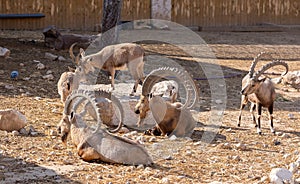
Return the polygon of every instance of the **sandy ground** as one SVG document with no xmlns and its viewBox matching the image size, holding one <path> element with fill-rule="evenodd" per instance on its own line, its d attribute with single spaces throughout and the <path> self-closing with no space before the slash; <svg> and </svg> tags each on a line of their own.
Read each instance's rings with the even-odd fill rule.
<svg viewBox="0 0 300 184">
<path fill-rule="evenodd" d="M 57 124 L 61 117 L 62 107 L 56 87 L 57 82 L 61 73 L 67 70 L 68 65 L 74 67 L 68 56 L 68 51 L 55 51 L 44 47 L 42 33 L 35 32 L 0 31 L 0 45 L 11 50 L 11 59 L 0 58 L 0 109 L 13 108 L 18 110 L 26 115 L 28 122 L 39 133 L 34 136 L 15 136 L 10 133 L 1 132 L 0 139 L 0 183 L 148 183 L 209 183 L 215 181 L 227 183 L 269 183 L 268 176 L 272 168 L 281 167 L 288 168 L 290 163 L 294 162 L 300 157 L 300 120 L 300 93 L 288 86 L 276 85 L 278 96 L 275 103 L 274 121 L 278 135 L 271 134 L 268 127 L 268 117 L 265 109 L 262 118 L 263 135 L 257 135 L 248 110 L 244 111 L 241 128 L 236 126 L 236 122 L 239 110 L 241 82 L 242 76 L 246 74 L 253 58 L 261 51 L 267 51 L 271 53 L 273 58 L 285 60 L 289 65 L 290 70 L 300 70 L 300 32 L 293 31 L 277 32 L 197 32 L 213 51 L 225 77 L 226 95 L 227 100 L 220 103 L 227 106 L 223 114 L 223 118 L 217 122 L 210 122 L 212 105 L 210 96 L 213 92 L 205 78 L 205 71 L 199 68 L 199 59 L 193 59 L 181 50 L 174 46 L 162 43 L 145 42 L 140 44 L 145 48 L 147 57 L 158 55 L 173 59 L 191 73 L 200 89 L 200 110 L 195 116 L 198 123 L 194 133 L 190 139 L 169 140 L 165 137 L 157 137 L 155 142 L 149 142 L 150 136 L 144 136 L 144 143 L 155 163 L 152 167 L 114 165 L 105 163 L 88 163 L 81 160 L 77 155 L 75 148 L 70 143 L 66 146 L 62 145 L 59 136 L 55 134 Z M 68 61 L 51 61 L 44 56 L 46 52 L 66 57 Z M 10 80 L 10 74 L 11 70 L 18 70 L 20 74 L 18 80 Z M 42 78 L 49 69 L 54 76 L 54 80 L 46 80 Z M 40 61 L 46 66 L 46 70 L 37 70 L 35 60 Z M 208 142 L 207 133 L 216 131 L 213 140 Z M 144 134 L 139 131 L 131 137 L 136 138 Z M 293 176 L 299 181 L 300 173 L 296 172 Z M 280 73 L 283 69 L 275 68 L 273 72 Z M 108 79 L 100 79 L 104 83 L 108 83 Z M 245 145 L 245 149 L 239 147 L 238 144 Z M 263 60 L 260 65 L 265 64 L 268 60 Z M 29 80 L 23 79 L 30 76 Z"/>
</svg>

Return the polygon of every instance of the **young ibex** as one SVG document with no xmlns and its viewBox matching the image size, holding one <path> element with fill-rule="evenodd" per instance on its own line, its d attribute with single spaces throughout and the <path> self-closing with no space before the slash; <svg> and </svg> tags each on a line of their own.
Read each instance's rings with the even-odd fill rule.
<svg viewBox="0 0 300 184">
<path fill-rule="evenodd" d="M 105 70 L 110 72 L 111 76 L 111 85 L 114 90 L 114 81 L 115 71 L 127 67 L 133 78 L 134 78 L 135 82 L 133 89 L 130 95 L 132 95 L 136 92 L 137 86 L 143 82 L 144 78 L 144 60 L 143 62 L 144 51 L 142 47 L 136 44 L 132 43 L 122 43 L 120 44 L 112 45 L 104 47 L 102 50 L 94 54 L 88 55 L 86 57 L 84 50 L 81 48 L 79 53 L 76 57 L 73 53 L 73 48 L 75 44 L 71 46 L 69 51 L 71 57 L 77 66 L 76 73 L 83 77 L 94 71 L 95 68 Z"/>
<path fill-rule="evenodd" d="M 136 125 L 140 126 L 150 109 L 157 124 L 157 125 L 153 133 L 154 134 L 170 135 L 173 130 L 178 126 L 179 128 L 182 121 L 182 117 L 186 117 L 186 120 L 191 120 L 189 110 L 194 107 L 196 103 L 198 103 L 199 96 L 198 95 L 198 90 L 193 80 L 186 71 L 181 71 L 176 68 L 171 68 L 165 67 L 154 70 L 148 75 L 144 81 L 142 88 L 142 93 L 140 99 L 135 108 L 135 113 L 139 115 L 139 119 Z M 168 79 L 170 76 L 175 78 L 182 84 L 185 89 L 186 95 L 186 100 L 184 104 L 178 103 L 180 102 L 175 102 L 176 98 L 175 97 L 178 93 L 178 88 L 171 98 L 171 102 L 166 102 L 161 99 L 161 95 L 155 96 L 160 98 L 153 98 L 153 93 L 152 89 L 159 81 Z M 177 136 L 183 136 L 183 132 L 186 130 L 179 130 Z M 160 107 L 156 105 L 159 103 L 163 105 Z M 195 126 L 194 121 L 189 122 Z M 190 126 L 186 126 L 190 131 Z M 155 133 L 157 131 L 160 133 Z"/>
<path fill-rule="evenodd" d="M 120 137 L 115 136 L 110 134 L 99 127 L 96 131 L 87 126 L 83 119 L 81 115 L 73 112 L 76 111 L 76 106 L 79 103 L 77 99 L 78 96 L 85 96 L 87 95 L 78 95 L 87 93 L 83 91 L 81 92 L 74 92 L 67 98 L 65 107 L 64 112 L 63 122 L 61 124 L 61 129 L 62 133 L 61 138 L 63 143 L 66 143 L 69 134 L 71 135 L 72 143 L 76 146 L 78 155 L 84 160 L 87 161 L 100 160 L 105 162 L 132 165 L 149 165 L 153 163 L 151 158 L 143 146 L 131 140 Z M 91 103 L 94 110 L 98 112 L 99 111 L 94 99 L 86 99 Z M 110 94 L 102 91 L 99 95 L 105 98 Z M 121 121 L 123 118 L 125 114 L 121 113 Z"/>
<path fill-rule="evenodd" d="M 242 87 L 241 94 L 242 94 L 240 110 L 238 118 L 238 122 L 237 125 L 240 126 L 242 111 L 246 104 L 250 101 L 251 103 L 250 112 L 252 113 L 252 117 L 253 121 L 257 128 L 257 133 L 261 135 L 261 115 L 262 107 L 268 108 L 270 123 L 270 129 L 272 133 L 276 133 L 273 126 L 273 109 L 274 103 L 276 96 L 275 89 L 274 85 L 270 79 L 262 76 L 263 73 L 270 68 L 279 65 L 283 65 L 286 69 L 284 76 L 288 71 L 288 66 L 286 62 L 280 61 L 275 61 L 268 63 L 262 67 L 256 72 L 254 74 L 254 69 L 260 57 L 266 53 L 261 53 L 253 61 L 248 74 L 243 78 L 242 83 Z M 254 113 L 255 107 L 257 110 L 257 123 L 256 121 Z"/>
</svg>

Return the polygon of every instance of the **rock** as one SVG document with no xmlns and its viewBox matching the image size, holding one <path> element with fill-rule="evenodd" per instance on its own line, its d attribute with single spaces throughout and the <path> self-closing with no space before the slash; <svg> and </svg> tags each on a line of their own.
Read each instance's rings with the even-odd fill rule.
<svg viewBox="0 0 300 184">
<path fill-rule="evenodd" d="M 7 136 L 8 132 L 7 134 L 7 131 L 4 131 L 0 130 L 0 136 Z"/>
<path fill-rule="evenodd" d="M 274 145 L 280 145 L 281 143 L 281 142 L 277 140 L 273 140 Z"/>
<path fill-rule="evenodd" d="M 66 61 L 66 60 L 63 56 L 59 56 L 58 59 L 58 61 Z"/>
<path fill-rule="evenodd" d="M 122 127 L 119 131 L 119 133 L 123 133 L 126 134 L 130 132 L 128 128 L 124 127 Z"/>
<path fill-rule="evenodd" d="M 128 136 L 134 136 L 138 135 L 138 132 L 137 131 L 133 131 L 128 133 L 127 132 Z"/>
<path fill-rule="evenodd" d="M 9 57 L 10 53 L 10 50 L 6 48 L 2 47 L 0 47 L 0 57 L 4 57 L 5 58 Z"/>
<path fill-rule="evenodd" d="M 46 75 L 42 76 L 43 79 L 52 80 L 54 80 L 54 76 L 51 74 Z"/>
<path fill-rule="evenodd" d="M 273 169 L 272 169 L 269 175 L 270 181 L 271 182 L 277 184 L 284 184 L 282 183 L 289 181 L 287 182 L 291 182 L 293 177 L 293 176 L 292 172 L 284 168 L 275 168 Z"/>
<path fill-rule="evenodd" d="M 12 85 L 10 84 L 6 84 L 8 85 L 5 85 L 5 89 L 12 90 L 16 88 Z"/>
<path fill-rule="evenodd" d="M 139 136 L 135 139 L 138 141 L 145 142 L 146 139 L 142 136 Z"/>
<path fill-rule="evenodd" d="M 50 130 L 49 135 L 52 136 L 57 136 L 58 135 L 56 131 L 54 130 Z"/>
<path fill-rule="evenodd" d="M 5 71 L 4 70 L 0 70 L 0 75 L 6 74 L 5 73 Z"/>
<path fill-rule="evenodd" d="M 223 149 L 232 149 L 232 147 L 230 143 L 222 143 L 224 144 L 220 144 L 220 147 Z"/>
<path fill-rule="evenodd" d="M 45 73 L 48 75 L 53 73 L 53 71 L 49 70 Z"/>
<path fill-rule="evenodd" d="M 294 114 L 288 114 L 289 119 L 294 119 Z"/>
<path fill-rule="evenodd" d="M 156 142 L 158 140 L 154 137 L 151 137 L 149 140 L 149 142 Z"/>
<path fill-rule="evenodd" d="M 241 161 L 242 160 L 238 155 L 236 156 L 232 156 L 232 159 L 236 161 Z"/>
<path fill-rule="evenodd" d="M 173 158 L 170 154 L 169 156 L 165 157 L 165 160 L 173 160 Z"/>
<path fill-rule="evenodd" d="M 235 145 L 236 149 L 239 150 L 244 151 L 248 150 L 247 147 L 247 145 L 240 143 L 239 143 Z"/>
<path fill-rule="evenodd" d="M 295 174 L 298 170 L 298 164 L 296 163 L 291 163 L 289 166 L 289 171 L 290 171 Z"/>
<path fill-rule="evenodd" d="M 23 78 L 22 79 L 22 80 L 27 81 L 31 80 L 30 79 L 30 77 L 25 77 Z"/>
<path fill-rule="evenodd" d="M 161 179 L 161 183 L 169 184 L 170 182 L 171 181 L 167 178 L 165 177 Z"/>
<path fill-rule="evenodd" d="M 15 136 L 21 135 L 20 134 L 18 131 L 14 130 L 13 132 L 12 130 L 12 135 Z"/>
<path fill-rule="evenodd" d="M 283 134 L 283 132 L 276 132 L 275 135 L 280 136 L 284 135 Z"/>
<path fill-rule="evenodd" d="M 46 52 L 45 54 L 45 58 L 49 59 L 49 60 L 53 61 L 58 59 L 58 56 L 51 53 Z"/>
<path fill-rule="evenodd" d="M 37 69 L 40 70 L 44 70 L 46 68 L 44 64 L 40 63 L 39 62 L 36 66 Z"/>
<path fill-rule="evenodd" d="M 172 141 L 177 139 L 176 135 L 171 135 L 173 136 L 169 137 L 170 138 L 168 139 Z"/>
<path fill-rule="evenodd" d="M 9 132 L 12 131 L 16 130 L 17 131 L 25 127 L 27 123 L 26 117 L 21 113 L 19 111 L 11 109 L 8 109 L 4 110 L 0 110 L 0 130 L 9 131 Z"/>
<path fill-rule="evenodd" d="M 186 151 L 186 154 L 184 155 L 188 156 L 192 156 L 192 152 L 190 151 Z"/>
<path fill-rule="evenodd" d="M 144 165 L 141 164 L 137 166 L 137 169 L 144 169 Z"/>
<path fill-rule="evenodd" d="M 260 180 L 260 183 L 265 183 L 265 181 L 269 178 L 267 176 L 263 176 Z"/>
<path fill-rule="evenodd" d="M 22 128 L 19 130 L 20 134 L 24 135 L 28 135 L 28 131 L 24 128 Z"/>
<path fill-rule="evenodd" d="M 283 133 L 281 137 L 284 138 L 290 138 L 291 136 L 289 134 L 285 133 Z"/>
</svg>

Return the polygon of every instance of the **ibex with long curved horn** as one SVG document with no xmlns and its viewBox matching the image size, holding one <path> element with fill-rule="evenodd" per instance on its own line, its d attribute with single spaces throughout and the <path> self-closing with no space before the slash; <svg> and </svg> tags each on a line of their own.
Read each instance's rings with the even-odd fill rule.
<svg viewBox="0 0 300 184">
<path fill-rule="evenodd" d="M 197 88 L 193 80 L 186 71 L 182 71 L 176 68 L 171 68 L 165 67 L 154 70 L 148 75 L 144 81 L 142 88 L 142 93 L 140 99 L 135 108 L 135 113 L 139 115 L 139 119 L 137 123 L 138 127 L 142 123 L 150 109 L 157 124 L 157 126 L 151 131 L 156 135 L 164 134 L 170 135 L 174 131 L 176 127 L 186 128 L 186 133 L 193 129 L 195 125 L 194 121 L 189 112 L 189 109 L 193 108 L 198 101 L 199 97 Z M 173 97 L 173 101 L 165 101 L 158 98 L 154 98 L 152 88 L 159 82 L 163 80 L 168 80 L 169 77 L 174 78 L 183 85 L 186 95 L 186 99 L 184 105 L 178 102 L 174 102 L 174 96 Z M 181 133 L 175 135 L 184 136 L 185 130 L 177 130 Z M 157 106 L 156 102 L 162 103 L 162 106 Z M 183 126 L 179 125 L 181 124 L 186 124 Z M 176 92 L 172 95 L 177 95 Z M 181 118 L 184 116 L 185 118 Z"/>
<path fill-rule="evenodd" d="M 66 143 L 69 134 L 71 135 L 72 143 L 76 146 L 78 155 L 85 161 L 100 160 L 105 162 L 114 163 L 124 164 L 129 165 L 140 165 L 138 164 L 149 165 L 153 163 L 153 162 L 146 149 L 142 145 L 130 140 L 121 137 L 115 136 L 98 127 L 96 131 L 90 127 L 86 125 L 81 115 L 76 113 L 76 109 L 78 105 L 86 100 L 88 100 L 95 112 L 99 112 L 96 101 L 96 97 L 111 98 L 114 102 L 119 110 L 122 122 L 124 115 L 120 102 L 112 96 L 109 92 L 101 91 L 95 92 L 95 96 L 91 95 L 92 91 L 73 91 L 71 95 L 67 98 L 65 107 L 64 112 L 64 120 L 61 127 L 62 132 L 62 136 L 61 136 L 63 143 Z M 97 120 L 99 121 L 99 117 Z"/>
<path fill-rule="evenodd" d="M 143 62 L 144 51 L 142 47 L 136 44 L 132 43 L 120 43 L 122 44 L 110 45 L 105 47 L 100 51 L 94 54 L 89 55 L 85 55 L 84 49 L 80 49 L 79 55 L 75 56 L 73 52 L 73 48 L 75 44 L 72 45 L 69 50 L 70 56 L 77 66 L 78 67 L 82 67 L 74 72 L 86 81 L 86 75 L 92 71 L 93 72 L 95 68 L 102 69 L 110 72 L 111 76 L 111 85 L 114 90 L 114 81 L 115 71 L 127 67 L 133 78 L 134 78 L 135 82 L 133 89 L 130 95 L 132 95 L 136 92 L 137 86 L 143 82 L 144 78 L 144 60 Z"/>
<path fill-rule="evenodd" d="M 270 129 L 272 133 L 276 133 L 273 126 L 273 111 L 274 103 L 276 96 L 275 89 L 274 85 L 270 79 L 265 77 L 261 77 L 263 73 L 272 67 L 279 65 L 284 66 L 286 70 L 283 76 L 288 72 L 288 66 L 286 62 L 280 61 L 276 61 L 270 62 L 263 66 L 258 71 L 254 73 L 254 69 L 260 57 L 266 53 L 261 53 L 253 61 L 248 74 L 243 78 L 242 83 L 242 87 L 241 94 L 242 94 L 240 110 L 238 118 L 238 122 L 237 125 L 240 126 L 242 111 L 246 104 L 250 101 L 251 103 L 250 112 L 252 113 L 252 117 L 253 121 L 257 128 L 257 133 L 261 135 L 261 115 L 262 107 L 268 108 L 270 123 Z M 255 107 L 257 110 L 257 115 L 258 113 L 257 122 L 254 113 Z"/>
</svg>

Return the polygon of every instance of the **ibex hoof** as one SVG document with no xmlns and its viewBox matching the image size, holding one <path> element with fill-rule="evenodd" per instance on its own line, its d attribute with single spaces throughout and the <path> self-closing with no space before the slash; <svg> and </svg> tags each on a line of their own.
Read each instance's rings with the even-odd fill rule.
<svg viewBox="0 0 300 184">
<path fill-rule="evenodd" d="M 240 123 L 238 123 L 237 126 L 240 127 Z"/>
</svg>

